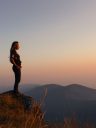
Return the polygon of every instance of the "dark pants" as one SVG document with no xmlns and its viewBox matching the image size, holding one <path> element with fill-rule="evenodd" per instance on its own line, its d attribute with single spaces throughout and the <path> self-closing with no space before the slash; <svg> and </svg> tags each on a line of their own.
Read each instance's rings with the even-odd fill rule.
<svg viewBox="0 0 96 128">
<path fill-rule="evenodd" d="M 17 92 L 18 92 L 18 86 L 20 82 L 21 78 L 21 69 L 19 69 L 15 66 L 13 64 L 13 69 L 15 76 L 14 91 Z"/>
</svg>

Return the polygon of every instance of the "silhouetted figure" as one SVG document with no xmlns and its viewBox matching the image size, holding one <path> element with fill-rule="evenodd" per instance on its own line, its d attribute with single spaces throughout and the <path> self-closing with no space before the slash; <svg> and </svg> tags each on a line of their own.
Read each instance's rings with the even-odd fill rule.
<svg viewBox="0 0 96 128">
<path fill-rule="evenodd" d="M 15 75 L 15 79 L 14 90 L 15 93 L 18 93 L 18 86 L 20 82 L 21 78 L 21 62 L 20 57 L 16 50 L 20 49 L 19 48 L 19 42 L 18 41 L 14 41 L 12 44 L 10 51 L 10 61 L 13 65 L 13 67 L 12 68 Z"/>
</svg>

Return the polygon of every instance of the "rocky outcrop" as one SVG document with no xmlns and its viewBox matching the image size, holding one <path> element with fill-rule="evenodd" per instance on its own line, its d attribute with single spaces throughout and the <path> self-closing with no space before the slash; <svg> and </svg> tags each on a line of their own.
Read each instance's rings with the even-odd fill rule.
<svg viewBox="0 0 96 128">
<path fill-rule="evenodd" d="M 39 103 L 36 102 L 32 97 L 24 95 L 24 94 L 19 93 L 15 93 L 12 91 L 7 91 L 9 92 L 5 92 L 1 94 L 0 95 L 0 126 L 4 127 L 4 128 L 8 127 L 12 128 L 8 125 L 11 125 L 12 127 L 13 128 L 13 127 L 18 128 L 25 128 L 23 127 L 30 128 L 40 128 L 44 126 L 45 126 L 44 115 L 41 110 Z"/>
</svg>

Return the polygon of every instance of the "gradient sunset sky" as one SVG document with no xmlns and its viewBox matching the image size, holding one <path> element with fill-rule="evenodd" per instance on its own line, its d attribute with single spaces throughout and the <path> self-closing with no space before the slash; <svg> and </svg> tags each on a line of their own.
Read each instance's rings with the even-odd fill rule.
<svg viewBox="0 0 96 128">
<path fill-rule="evenodd" d="M 44 84 L 48 83 L 52 83 L 65 85 L 69 84 L 76 83 L 82 84 L 91 87 L 96 88 L 96 0 L 0 0 L 0 40 L 1 44 L 0 49 L 0 85 L 8 86 L 9 85 L 13 85 L 14 79 L 14 75 L 12 70 L 12 66 L 9 61 L 9 52 L 12 42 L 16 40 L 20 42 L 20 50 L 18 51 L 21 56 L 22 64 L 22 79 L 21 84 L 28 83 Z"/>
</svg>

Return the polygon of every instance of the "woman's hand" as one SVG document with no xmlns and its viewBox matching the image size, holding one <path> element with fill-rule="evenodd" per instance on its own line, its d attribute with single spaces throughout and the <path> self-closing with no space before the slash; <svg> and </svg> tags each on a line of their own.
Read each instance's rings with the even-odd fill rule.
<svg viewBox="0 0 96 128">
<path fill-rule="evenodd" d="M 23 67 L 21 66 L 16 65 L 17 68 L 20 69 Z"/>
<path fill-rule="evenodd" d="M 12 63 L 19 69 L 23 68 L 22 67 L 21 65 L 19 66 L 16 64 L 13 58 L 11 58 Z"/>
</svg>

